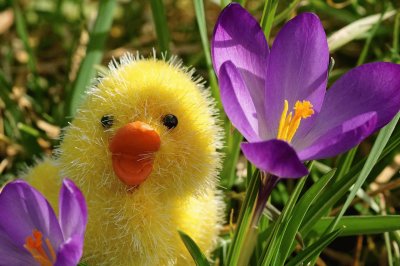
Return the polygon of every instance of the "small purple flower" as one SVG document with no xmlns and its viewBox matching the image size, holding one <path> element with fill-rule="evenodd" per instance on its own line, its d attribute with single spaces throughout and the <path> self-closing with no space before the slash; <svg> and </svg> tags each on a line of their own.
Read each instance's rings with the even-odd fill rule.
<svg viewBox="0 0 400 266">
<path fill-rule="evenodd" d="M 49 203 L 39 192 L 24 181 L 18 180 L 9 183 L 1 190 L 0 197 L 0 265 L 34 265 L 49 266 L 53 265 L 66 266 L 74 266 L 78 264 L 82 254 L 84 238 L 84 234 L 87 221 L 87 213 L 86 204 L 82 193 L 71 180 L 65 179 L 63 183 L 59 198 L 59 222 Z"/>
<path fill-rule="evenodd" d="M 311 13 L 302 13 L 285 24 L 277 36 L 271 48 L 269 48 L 262 30 L 256 20 L 238 4 L 231 4 L 222 11 L 215 27 L 212 43 L 213 64 L 219 80 L 222 101 L 225 111 L 232 123 L 242 134 L 248 142 L 241 145 L 244 155 L 260 169 L 279 177 L 296 178 L 306 175 L 308 171 L 302 162 L 334 156 L 350 149 L 358 144 L 368 136 L 388 123 L 400 109 L 400 65 L 381 62 L 366 64 L 353 69 L 343 76 L 326 92 L 329 58 L 329 53 L 326 36 L 319 18 Z"/>
</svg>

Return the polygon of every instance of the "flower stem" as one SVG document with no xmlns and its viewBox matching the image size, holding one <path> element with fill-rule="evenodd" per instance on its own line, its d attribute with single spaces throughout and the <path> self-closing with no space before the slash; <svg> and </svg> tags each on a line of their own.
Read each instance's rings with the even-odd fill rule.
<svg viewBox="0 0 400 266">
<path fill-rule="evenodd" d="M 273 189 L 277 183 L 279 179 L 277 176 L 269 174 L 270 173 L 265 172 L 261 172 L 261 183 L 260 185 L 254 212 L 252 222 L 252 226 L 255 227 L 257 226 L 263 212 L 265 208 L 270 195 Z"/>
<path fill-rule="evenodd" d="M 230 265 L 248 265 L 248 261 L 249 262 L 257 242 L 258 232 L 258 227 L 257 227 L 262 215 L 269 197 L 272 191 L 279 179 L 275 176 L 265 172 L 259 172 L 256 177 L 257 181 L 250 184 L 254 185 L 254 184 L 258 185 L 258 190 L 256 186 L 250 186 L 245 198 L 249 199 L 254 199 L 252 205 L 243 205 L 243 207 L 251 208 L 251 215 L 248 220 L 243 219 L 238 225 L 238 229 L 237 234 L 241 234 L 243 235 L 238 239 L 242 240 L 236 242 L 237 247 L 233 247 L 232 250 L 236 249 L 239 253 L 236 257 L 237 261 L 231 261 L 235 263 Z M 240 212 L 243 213 L 244 209 Z M 243 223 L 244 220 L 247 223 Z"/>
</svg>

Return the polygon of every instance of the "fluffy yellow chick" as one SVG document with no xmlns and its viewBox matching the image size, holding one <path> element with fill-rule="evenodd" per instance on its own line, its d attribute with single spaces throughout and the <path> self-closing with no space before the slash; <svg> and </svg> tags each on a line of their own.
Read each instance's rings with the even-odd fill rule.
<svg viewBox="0 0 400 266">
<path fill-rule="evenodd" d="M 79 186 L 86 198 L 89 216 L 85 240 L 83 261 L 91 265 L 188 265 L 193 263 L 176 230 L 182 230 L 192 237 L 207 255 L 215 246 L 223 214 L 223 202 L 216 188 L 222 155 L 217 151 L 221 148 L 222 131 L 216 120 L 216 109 L 208 91 L 204 89 L 200 78 L 193 78 L 193 71 L 183 67 L 175 57 L 167 62 L 155 58 L 146 59 L 129 54 L 109 64 L 110 71 L 89 92 L 74 120 L 65 130 L 62 143 L 54 160 L 46 160 L 31 170 L 26 177 L 31 184 L 43 192 L 56 208 L 58 187 L 62 177 L 69 177 Z"/>
</svg>

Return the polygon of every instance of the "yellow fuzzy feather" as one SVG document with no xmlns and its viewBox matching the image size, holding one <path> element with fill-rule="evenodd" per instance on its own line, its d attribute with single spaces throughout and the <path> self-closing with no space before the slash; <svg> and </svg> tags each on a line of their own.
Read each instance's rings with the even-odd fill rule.
<svg viewBox="0 0 400 266">
<path fill-rule="evenodd" d="M 221 129 L 217 124 L 214 103 L 200 81 L 193 78 L 193 72 L 185 68 L 174 58 L 167 62 L 153 58 L 145 59 L 128 54 L 121 58 L 120 63 L 114 62 L 110 64 L 110 71 L 91 89 L 72 123 L 66 129 L 57 157 L 54 161 L 45 161 L 30 171 L 27 176 L 28 181 L 44 193 L 55 207 L 61 177 L 69 177 L 80 187 L 85 196 L 88 207 L 89 219 L 85 238 L 84 261 L 91 265 L 186 265 L 194 263 L 176 232 L 180 229 L 190 235 L 207 255 L 214 248 L 222 218 L 223 204 L 216 187 L 221 158 Z M 113 171 L 110 152 L 108 146 L 109 140 L 119 127 L 136 120 L 144 121 L 159 133 L 162 145 L 156 155 L 152 173 L 146 181 L 136 188 L 129 187 L 120 181 Z M 167 114 L 174 114 L 179 120 L 178 126 L 170 130 L 162 124 L 162 117 Z M 105 115 L 114 115 L 114 125 L 105 131 L 99 120 Z"/>
</svg>

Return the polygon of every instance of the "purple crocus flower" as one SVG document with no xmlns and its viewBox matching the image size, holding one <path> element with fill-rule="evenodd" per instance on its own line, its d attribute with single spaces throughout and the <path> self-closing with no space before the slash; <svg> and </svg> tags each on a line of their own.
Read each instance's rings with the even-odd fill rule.
<svg viewBox="0 0 400 266">
<path fill-rule="evenodd" d="M 71 180 L 65 179 L 63 183 L 59 198 L 59 222 L 49 203 L 39 192 L 24 181 L 19 180 L 8 183 L 2 190 L 0 194 L 0 265 L 34 265 L 49 266 L 53 265 L 68 266 L 77 265 L 82 255 L 85 228 L 87 221 L 87 213 L 86 204 L 82 193 Z"/>
<path fill-rule="evenodd" d="M 238 4 L 231 4 L 222 11 L 215 27 L 212 43 L 213 64 L 219 80 L 222 101 L 225 111 L 232 123 L 242 134 L 248 142 L 242 143 L 241 148 L 246 158 L 263 171 L 279 177 L 296 178 L 306 175 L 308 171 L 302 162 L 334 156 L 350 149 L 358 144 L 368 136 L 388 123 L 400 109 L 400 65 L 381 62 L 366 64 L 358 67 L 345 74 L 326 91 L 329 60 L 329 54 L 326 36 L 319 18 L 311 13 L 302 13 L 285 24 L 276 37 L 270 50 L 262 30 L 256 20 Z"/>
</svg>

